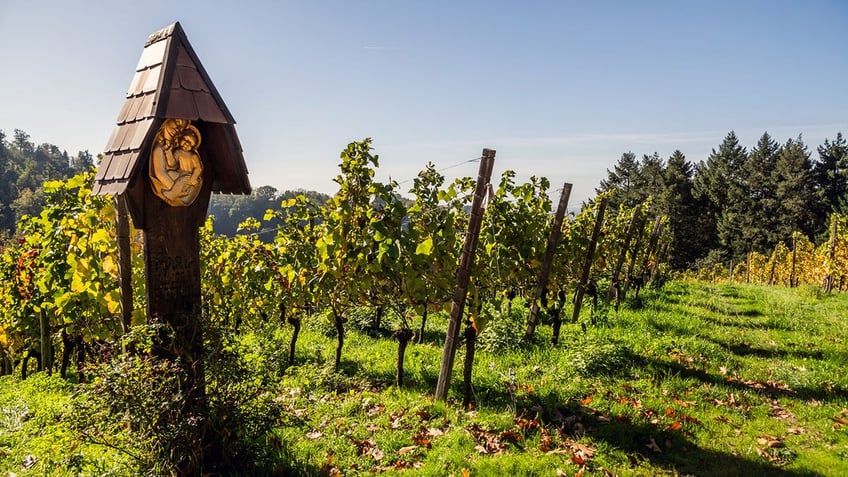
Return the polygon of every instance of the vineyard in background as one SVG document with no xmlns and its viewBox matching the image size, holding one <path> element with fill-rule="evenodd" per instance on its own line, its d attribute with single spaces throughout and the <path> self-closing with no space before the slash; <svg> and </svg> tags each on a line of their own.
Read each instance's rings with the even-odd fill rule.
<svg viewBox="0 0 848 477">
<path fill-rule="evenodd" d="M 378 329 L 391 317 L 399 347 L 397 383 L 403 382 L 403 351 L 412 339 L 421 340 L 428 313 L 450 309 L 476 181 L 466 177 L 449 184 L 431 163 L 413 181 L 410 200 L 401 198 L 398 184 L 373 181 L 379 158 L 372 154 L 370 139 L 350 144 L 341 156 L 338 192 L 323 206 L 303 196 L 287 200 L 265 214 L 265 222 L 277 224 L 273 240 L 267 240 L 262 221 L 248 219 L 234 238 L 213 234 L 211 217 L 201 232 L 202 276 L 205 319 L 234 333 L 272 320 L 294 327 L 290 355 L 293 362 L 298 330 L 304 317 L 329 320 L 337 332 L 336 367 L 342 359 L 346 324 L 360 307 L 371 308 L 366 325 Z M 650 198 L 636 206 L 605 213 L 608 192 L 601 194 L 577 214 L 563 219 L 570 183 L 563 186 L 558 214 L 554 214 L 548 179 L 533 176 L 527 183 L 516 183 L 514 171 L 507 171 L 487 190 L 468 292 L 468 304 L 463 321 L 466 339 L 480 335 L 518 296 L 531 308 L 525 330 L 504 330 L 495 322 L 499 334 L 531 340 L 538 322 L 553 325 L 555 345 L 562 321 L 579 322 L 584 298 L 589 305 L 583 321 L 593 322 L 650 283 L 660 283 L 671 275 L 665 263 L 672 238 L 664 217 L 655 215 Z M 90 194 L 91 174 L 80 174 L 69 181 L 45 183 L 48 205 L 38 217 L 24 217 L 18 227 L 24 234 L 6 246 L 0 258 L 0 341 L 4 373 L 59 369 L 62 373 L 94 356 L 95 343 L 116 341 L 132 325 L 145 323 L 142 233 L 132 232 L 132 324 L 122 321 L 114 202 Z M 814 284 L 841 291 L 848 285 L 848 218 L 833 214 L 829 240 L 817 246 L 797 232 L 791 245 L 779 244 L 770 256 L 749 252 L 746 262 L 687 271 L 680 276 L 687 279 L 727 280 L 786 285 Z M 559 238 L 552 235 L 553 224 L 558 224 Z"/>
<path fill-rule="evenodd" d="M 820 286 L 828 293 L 834 290 L 843 291 L 848 287 L 848 216 L 833 213 L 830 219 L 830 232 L 827 241 L 817 245 L 798 231 L 793 234 L 793 243 L 789 244 L 779 243 L 769 256 L 758 252 L 749 252 L 744 263 L 715 264 L 711 267 L 686 271 L 680 274 L 681 278 L 713 282 L 729 281 L 739 283 L 748 283 L 785 286 L 814 285 Z"/>
</svg>

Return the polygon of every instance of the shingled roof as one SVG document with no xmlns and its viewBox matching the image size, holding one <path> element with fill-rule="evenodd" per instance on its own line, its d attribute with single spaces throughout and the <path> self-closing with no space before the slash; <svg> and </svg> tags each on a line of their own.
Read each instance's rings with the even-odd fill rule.
<svg viewBox="0 0 848 477">
<path fill-rule="evenodd" d="M 93 184 L 93 193 L 100 195 L 118 195 L 125 192 L 138 172 L 146 173 L 146 166 L 153 135 L 166 118 L 190 119 L 203 130 L 204 158 L 214 172 L 212 190 L 216 192 L 248 194 L 251 189 L 241 146 L 234 127 L 235 121 L 217 91 L 190 44 L 181 26 L 178 22 L 150 35 L 146 42 L 126 95 L 126 100 L 116 120 L 117 124 L 107 144 Z"/>
</svg>

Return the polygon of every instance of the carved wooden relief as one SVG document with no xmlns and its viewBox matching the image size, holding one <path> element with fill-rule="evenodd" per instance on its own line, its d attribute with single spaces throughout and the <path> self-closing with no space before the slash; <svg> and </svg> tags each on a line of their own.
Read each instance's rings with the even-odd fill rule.
<svg viewBox="0 0 848 477">
<path fill-rule="evenodd" d="M 198 150 L 201 140 L 201 135 L 198 129 L 192 125 L 190 120 L 182 119 L 166 119 L 155 136 L 150 158 L 150 170 L 149 174 L 154 194 L 171 206 L 180 207 L 191 205 L 197 197 L 201 189 L 203 178 L 203 166 Z"/>
</svg>

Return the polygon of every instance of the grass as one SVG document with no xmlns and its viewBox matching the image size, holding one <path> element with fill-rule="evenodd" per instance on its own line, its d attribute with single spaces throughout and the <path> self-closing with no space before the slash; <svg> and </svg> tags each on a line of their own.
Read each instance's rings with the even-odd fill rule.
<svg viewBox="0 0 848 477">
<path fill-rule="evenodd" d="M 428 320 L 427 342 L 407 349 L 405 386 L 393 386 L 397 344 L 384 334 L 348 332 L 340 373 L 333 372 L 334 339 L 330 325 L 317 318 L 306 320 L 298 346 L 295 366 L 285 369 L 289 328 L 260 327 L 239 337 L 238 350 L 284 411 L 266 443 L 286 450 L 280 454 L 297 462 L 298 475 L 534 476 L 563 475 L 831 476 L 848 475 L 848 295 L 821 296 L 819 289 L 671 282 L 662 291 L 648 290 L 617 313 L 596 313 L 597 323 L 563 325 L 559 348 L 549 347 L 550 327 L 539 327 L 536 344 L 522 347 L 509 347 L 508 327 L 494 323 L 496 346 L 481 346 L 474 363 L 474 408 L 464 410 L 460 404 L 462 350 L 460 346 L 449 403 L 433 401 L 446 317 L 437 315 Z M 74 445 L 91 476 L 96 468 L 122 474 L 119 459 L 111 468 L 102 461 L 121 457 L 74 441 L 65 427 L 62 409 L 71 398 L 70 386 L 38 374 L 24 383 L 8 377 L 0 381 L 0 471 L 20 475 L 75 475 L 39 436 L 61 436 L 63 445 Z M 43 463 L 39 469 L 23 467 L 27 454 Z M 39 417 L 22 419 L 23 408 Z"/>
</svg>

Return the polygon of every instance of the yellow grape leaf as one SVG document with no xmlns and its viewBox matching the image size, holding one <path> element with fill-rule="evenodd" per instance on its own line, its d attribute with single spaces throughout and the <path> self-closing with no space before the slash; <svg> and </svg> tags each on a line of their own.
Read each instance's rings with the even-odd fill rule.
<svg viewBox="0 0 848 477">
<path fill-rule="evenodd" d="M 83 279 L 82 274 L 78 273 L 74 273 L 72 278 L 71 287 L 71 291 L 74 293 L 83 293 L 88 290 L 89 285 L 88 281 Z"/>
<path fill-rule="evenodd" d="M 427 255 L 429 256 L 432 252 L 433 245 L 433 241 L 432 237 L 429 237 L 417 245 L 415 253 L 417 255 Z"/>
<path fill-rule="evenodd" d="M 103 261 L 103 269 L 104 273 L 111 275 L 117 275 L 118 269 L 117 265 L 112 255 L 107 255 Z"/>
<path fill-rule="evenodd" d="M 120 296 L 120 291 L 114 290 L 109 293 L 105 295 L 105 300 L 107 308 L 109 312 L 114 314 L 119 313 L 121 309 Z"/>
<path fill-rule="evenodd" d="M 109 234 L 106 230 L 102 229 L 98 229 L 91 237 L 91 242 L 110 242 L 111 238 Z"/>
</svg>

